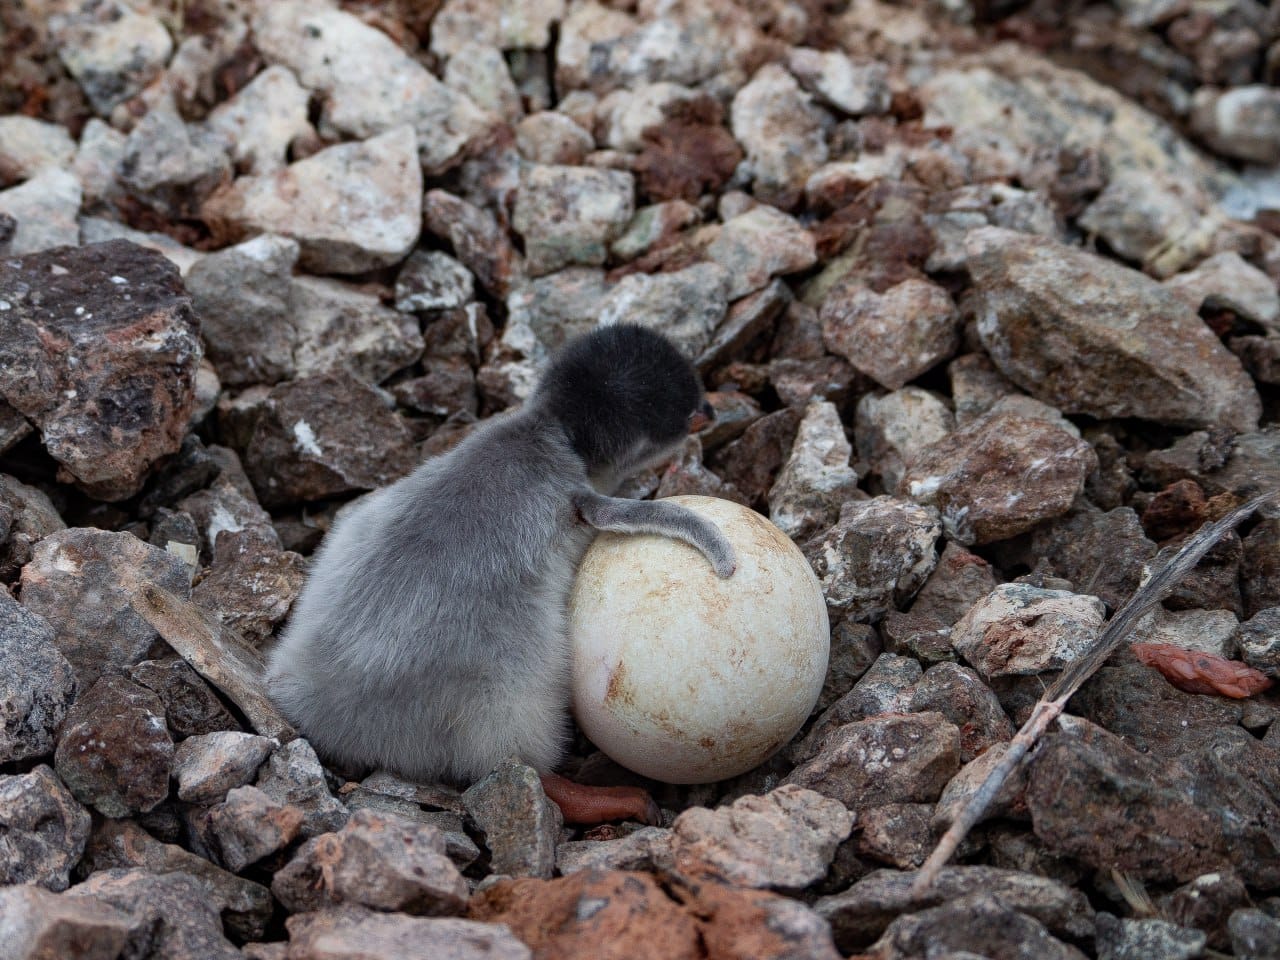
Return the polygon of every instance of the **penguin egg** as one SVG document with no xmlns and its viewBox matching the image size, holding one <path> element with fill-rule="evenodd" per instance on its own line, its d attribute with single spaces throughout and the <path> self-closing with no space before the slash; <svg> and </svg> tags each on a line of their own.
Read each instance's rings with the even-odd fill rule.
<svg viewBox="0 0 1280 960">
<path fill-rule="evenodd" d="M 573 707 L 578 724 L 594 744 L 618 763 L 644 776 L 672 783 L 701 783 L 732 777 L 759 765 L 793 737 L 814 707 L 826 676 L 830 639 L 826 606 L 817 578 L 797 546 L 765 517 L 732 501 L 699 496 L 669 498 L 715 523 L 735 548 L 738 568 L 730 579 L 719 579 L 704 556 L 692 547 L 664 536 L 600 533 L 586 553 L 571 596 L 569 615 L 573 654 Z"/>
</svg>

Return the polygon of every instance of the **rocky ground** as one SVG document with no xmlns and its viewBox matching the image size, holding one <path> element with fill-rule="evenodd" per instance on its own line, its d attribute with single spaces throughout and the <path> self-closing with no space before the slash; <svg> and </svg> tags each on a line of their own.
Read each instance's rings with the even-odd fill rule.
<svg viewBox="0 0 1280 960">
<path fill-rule="evenodd" d="M 456 0 L 408 2 L 22 0 L 0 4 L 0 572 L 0 953 L 4 958 L 833 958 L 1280 958 L 1280 694 L 1239 698 L 1183 692 L 1124 649 L 1086 685 L 926 898 L 910 895 L 912 873 L 1061 667 L 1077 658 L 1149 571 L 1201 524 L 1280 481 L 1280 13 L 1251 0 L 1115 0 L 1111 3 Z M 665 470 L 636 478 L 630 496 L 712 493 L 764 510 L 802 547 L 820 577 L 833 621 L 831 671 L 813 720 L 776 758 L 733 782 L 682 788 L 650 783 L 667 825 L 565 829 L 532 771 L 512 761 L 466 791 L 324 766 L 243 682 L 295 599 L 312 551 L 343 504 L 454 444 L 480 419 L 521 401 L 546 355 L 573 332 L 620 319 L 661 328 L 697 361 L 720 417 Z M 1134 635 L 1280 673 L 1280 508 L 1274 504 L 1222 541 Z M 637 782 L 580 739 L 565 772 L 590 783 Z"/>
</svg>

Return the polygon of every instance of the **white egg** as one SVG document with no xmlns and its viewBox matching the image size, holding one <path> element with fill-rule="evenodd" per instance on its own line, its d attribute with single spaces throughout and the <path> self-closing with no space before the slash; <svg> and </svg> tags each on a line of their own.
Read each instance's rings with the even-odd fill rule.
<svg viewBox="0 0 1280 960">
<path fill-rule="evenodd" d="M 597 747 L 621 765 L 646 776 L 671 783 L 703 783 L 734 776 L 756 767 L 792 738 L 813 709 L 826 676 L 830 639 L 828 615 L 820 586 L 806 559 L 790 539 L 761 514 L 730 501 L 698 496 L 670 498 L 715 522 L 737 550 L 738 568 L 732 577 L 722 581 L 699 552 L 684 543 L 654 535 L 599 534 L 584 558 L 570 602 L 570 630 L 573 647 L 573 705 L 578 724 Z"/>
</svg>

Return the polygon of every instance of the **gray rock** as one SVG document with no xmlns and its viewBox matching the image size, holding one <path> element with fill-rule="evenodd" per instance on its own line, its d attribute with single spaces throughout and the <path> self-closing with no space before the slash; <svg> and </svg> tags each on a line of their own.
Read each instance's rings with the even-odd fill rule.
<svg viewBox="0 0 1280 960">
<path fill-rule="evenodd" d="M 297 139 L 314 135 L 308 116 L 308 94 L 288 68 L 272 64 L 253 77 L 245 87 L 213 109 L 206 121 L 207 128 L 224 141 L 238 172 L 260 176 L 286 167 L 289 147 Z"/>
<path fill-rule="evenodd" d="M 434 53 L 452 58 L 473 41 L 489 44 L 503 50 L 543 48 L 549 44 L 552 30 L 565 14 L 565 0 L 445 0 L 432 22 L 430 50 Z"/>
<path fill-rule="evenodd" d="M 1228 438 L 1217 432 L 1196 431 L 1182 438 L 1170 448 L 1148 452 L 1143 462 L 1144 476 L 1161 487 L 1182 479 L 1194 479 L 1208 497 L 1228 491 L 1243 500 L 1280 486 L 1280 428 L 1269 425 L 1262 430 Z M 1280 506 L 1273 501 L 1260 506 L 1259 513 L 1261 517 L 1280 517 Z"/>
<path fill-rule="evenodd" d="M 339 832 L 319 835 L 306 842 L 290 862 L 273 876 L 272 893 L 292 912 L 315 910 L 348 902 L 383 910 L 430 916 L 459 914 L 465 910 L 468 896 L 467 884 L 445 853 L 445 839 L 435 827 L 390 815 L 359 809 Z"/>
<path fill-rule="evenodd" d="M 102 820 L 95 828 L 89 840 L 82 863 L 83 871 L 89 873 L 115 868 L 140 868 L 155 874 L 183 874 L 192 877 L 203 886 L 209 899 L 217 905 L 229 930 L 245 940 L 262 937 L 274 907 L 267 887 L 223 870 L 208 860 L 173 843 L 162 843 L 130 820 Z"/>
<path fill-rule="evenodd" d="M 832 618 L 877 621 L 889 610 L 910 598 L 931 572 L 936 562 L 935 544 L 942 531 L 936 510 L 889 497 L 878 497 L 867 501 L 843 503 L 837 524 L 804 546 L 804 551 L 819 578 Z"/>
<path fill-rule="evenodd" d="M 564 270 L 521 283 L 506 297 L 507 319 L 500 343 L 508 351 L 527 361 L 528 382 L 520 382 L 516 395 L 526 395 L 533 383 L 534 370 L 546 362 L 567 340 L 593 329 L 612 286 L 606 279 L 602 269 L 588 267 L 570 267 Z"/>
<path fill-rule="evenodd" d="M 295 739 L 279 747 L 260 770 L 256 786 L 271 799 L 303 814 L 302 835 L 307 838 L 323 833 L 338 830 L 346 821 L 348 814 L 341 802 L 330 793 L 325 777 L 325 773 L 313 748 L 304 739 Z"/>
<path fill-rule="evenodd" d="M 758 888 L 800 889 L 824 877 L 840 843 L 847 838 L 855 820 L 842 804 L 813 791 L 786 784 L 762 796 L 749 795 L 716 810 L 693 806 L 679 815 L 672 828 L 671 849 L 675 870 L 687 877 L 713 876 L 738 886 Z"/>
<path fill-rule="evenodd" d="M 618 839 L 601 841 L 589 840 L 562 842 L 556 849 L 557 870 L 564 876 L 585 870 L 624 870 L 658 872 L 674 868 L 672 856 L 672 831 L 666 828 L 644 827 Z"/>
<path fill-rule="evenodd" d="M 983 893 L 975 893 L 956 898 L 937 906 L 895 919 L 871 948 L 882 960 L 910 960 L 926 953 L 967 957 L 998 956 L 1012 960 L 1085 960 L 1085 954 L 1053 937 L 1038 921 L 1007 906 L 1002 899 Z"/>
<path fill-rule="evenodd" d="M 1099 913 L 1096 918 L 1096 945 L 1099 960 L 1193 960 L 1203 955 L 1207 940 L 1206 933 L 1154 918 L 1142 919 L 1118 918 L 1108 913 Z"/>
<path fill-rule="evenodd" d="M 214 857 L 230 871 L 238 872 L 258 861 L 285 848 L 298 836 L 303 827 L 304 815 L 299 809 L 274 799 L 255 786 L 241 786 L 228 791 L 224 800 L 208 810 L 198 828 L 201 838 L 210 849 Z"/>
<path fill-rule="evenodd" d="M 589 168 L 538 164 L 527 167 L 522 173 L 512 218 L 512 226 L 524 238 L 527 269 L 530 275 L 540 276 L 572 264 L 598 265 L 605 262 L 609 244 L 621 234 L 634 213 L 634 181 L 630 173 Z"/>
<path fill-rule="evenodd" d="M 705 250 L 706 257 L 722 266 L 729 274 L 728 300 L 736 300 L 767 285 L 772 278 L 806 270 L 818 260 L 814 236 L 793 218 L 770 206 L 763 204 L 726 221 Z"/>
<path fill-rule="evenodd" d="M 1105 608 L 1097 598 L 1058 590 L 1047 590 L 1020 583 L 1005 583 L 978 602 L 954 625 L 951 640 L 956 650 L 986 678 L 1037 674 L 1044 671 L 1062 669 L 1082 655 L 1096 639 L 1105 621 Z"/>
<path fill-rule="evenodd" d="M 859 811 L 858 820 L 859 831 L 853 842 L 853 847 L 859 858 L 901 869 L 915 868 L 921 864 L 934 845 L 934 833 L 931 823 L 933 804 L 892 803 L 865 808 Z"/>
<path fill-rule="evenodd" d="M 824 130 L 831 120 L 800 87 L 793 76 L 778 64 L 767 64 L 759 69 L 748 83 L 734 95 L 731 110 L 731 125 L 734 136 L 746 152 L 746 169 L 753 183 L 753 194 L 758 200 L 785 209 L 795 206 L 801 197 L 808 177 L 828 160 L 828 151 Z"/>
<path fill-rule="evenodd" d="M 170 35 L 158 18 L 137 12 L 123 3 L 109 2 L 71 8 L 75 11 L 54 16 L 48 25 L 60 60 L 80 85 L 96 112 L 101 116 L 108 116 L 115 107 L 139 93 L 162 71 L 173 49 Z"/>
<path fill-rule="evenodd" d="M 1172 293 L 1145 276 L 1097 256 L 1037 237 L 988 227 L 969 235 L 969 270 L 978 291 L 975 306 L 980 337 L 1000 371 L 1032 395 L 1068 414 L 1083 413 L 1097 418 L 1136 417 L 1168 424 L 1197 427 L 1224 425 L 1242 431 L 1255 430 L 1260 409 L 1259 398 L 1249 378 L 1203 322 Z"/>
<path fill-rule="evenodd" d="M 1212 654 L 1229 659 L 1235 651 L 1235 641 L 1238 629 L 1243 628 L 1231 610 L 1202 610 L 1198 609 L 1171 611 L 1158 606 L 1136 623 L 1131 636 L 1131 643 L 1163 643 Z"/>
<path fill-rule="evenodd" d="M 402 311 L 446 310 L 464 306 L 473 297 L 473 276 L 459 261 L 439 251 L 418 250 L 413 252 L 405 262 L 396 278 L 396 308 Z"/>
<path fill-rule="evenodd" d="M 531 950 L 518 940 L 505 925 L 450 918 L 428 918 L 375 912 L 353 907 L 295 915 L 286 922 L 290 935 L 289 956 L 331 960 L 361 960 L 370 956 L 396 957 L 400 960 L 532 960 Z"/>
<path fill-rule="evenodd" d="M 845 952 L 856 952 L 874 942 L 897 916 L 914 910 L 933 907 L 977 891 L 996 897 L 1010 908 L 1035 919 L 1055 934 L 1077 940 L 1091 936 L 1094 928 L 1093 911 L 1083 893 L 1049 878 L 1019 871 L 985 866 L 947 866 L 941 870 L 935 882 L 922 898 L 913 898 L 910 890 L 916 874 L 891 870 L 879 870 L 860 880 L 843 893 L 821 898 L 814 907 L 818 913 L 830 922 L 835 943 Z"/>
<path fill-rule="evenodd" d="M 657 247 L 659 243 L 670 240 L 681 231 L 698 223 L 701 218 L 701 212 L 697 206 L 682 199 L 673 199 L 638 208 L 626 229 L 611 246 L 611 252 L 615 258 L 625 261 L 634 259 Z"/>
<path fill-rule="evenodd" d="M 856 63 L 839 51 L 821 51 L 805 47 L 795 47 L 788 52 L 787 67 L 806 89 L 813 93 L 829 105 L 851 116 L 887 113 L 890 105 L 889 71 L 887 65 L 880 62 Z"/>
<path fill-rule="evenodd" d="M 713 332 L 724 317 L 727 308 L 729 275 L 718 264 L 700 263 L 675 272 L 651 274 L 631 274 L 623 278 L 610 292 L 600 307 L 599 324 L 604 325 L 623 322 L 639 324 L 667 335 L 691 361 L 695 359 L 708 347 Z"/>
<path fill-rule="evenodd" d="M 183 273 L 187 270 L 204 255 L 179 243 L 164 233 L 135 230 L 119 222 L 100 217 L 80 216 L 80 240 L 83 245 L 105 243 L 112 240 L 126 240 L 143 248 L 161 254 Z"/>
<path fill-rule="evenodd" d="M 29 884 L 17 884 L 0 888 L 0 928 L 6 933 L 5 960 L 42 960 L 49 958 L 74 956 L 83 960 L 114 960 L 141 938 L 143 923 L 124 910 L 90 898 L 61 896 Z"/>
<path fill-rule="evenodd" d="M 953 824 L 981 789 L 997 766 L 1005 759 L 1009 744 L 999 741 L 976 757 L 972 757 L 948 783 L 944 789 L 933 814 L 932 823 L 940 830 Z M 986 806 L 978 821 L 980 823 L 996 819 L 1028 820 L 1025 796 L 1027 781 L 1025 769 L 1018 766 L 1007 778 L 994 797 Z"/>
<path fill-rule="evenodd" d="M 906 468 L 921 450 L 936 442 L 954 429 L 956 418 L 943 402 L 933 393 L 917 387 L 905 387 L 889 394 L 867 393 L 859 400 L 856 411 L 854 432 L 859 459 L 867 464 L 871 472 L 879 476 L 886 490 L 896 489 Z"/>
<path fill-rule="evenodd" d="M 825 710 L 845 695 L 867 671 L 881 653 L 882 647 L 881 639 L 871 625 L 844 621 L 832 629 L 831 644 L 827 675 L 815 709 Z"/>
<path fill-rule="evenodd" d="M 77 691 L 76 673 L 56 645 L 54 630 L 45 619 L 20 605 L 4 591 L 0 591 L 0 763 L 45 756 L 53 751 L 57 732 Z"/>
<path fill-rule="evenodd" d="M 1241 658 L 1248 664 L 1274 677 L 1280 677 L 1280 605 L 1258 611 L 1251 619 L 1238 625 L 1234 639 Z"/>
<path fill-rule="evenodd" d="M 241 960 L 242 954 L 224 936 L 217 906 L 198 879 L 182 873 L 153 874 L 141 869 L 111 869 L 97 872 L 67 893 L 67 898 L 83 898 L 111 905 L 128 913 L 135 924 L 147 931 L 140 954 L 183 960 Z"/>
<path fill-rule="evenodd" d="M 73 481 L 98 499 L 123 499 L 138 492 L 152 463 L 179 450 L 194 406 L 194 380 L 201 352 L 196 319 L 175 268 L 161 257 L 122 240 L 76 248 L 66 248 L 0 262 L 0 363 L 0 395 L 39 428 L 45 447 L 62 468 L 60 479 Z"/>
<path fill-rule="evenodd" d="M 241 177 L 212 196 L 202 207 L 201 216 L 218 236 L 235 239 L 254 233 L 274 233 L 290 237 L 300 243 L 300 265 L 316 273 L 359 273 L 399 262 L 414 247 L 422 226 L 422 172 L 417 160 L 414 131 L 407 126 L 398 126 L 358 143 L 338 143 L 273 174 Z M 276 10 L 296 4 L 280 2 L 269 9 Z M 306 204 L 296 202 L 299 195 L 309 198 Z"/>
<path fill-rule="evenodd" d="M 945 786 L 960 768 L 960 731 L 939 713 L 928 712 L 908 715 L 890 714 L 853 722 L 840 727 L 827 736 L 816 756 L 796 767 L 783 782 L 813 789 L 842 803 L 852 810 L 895 802 L 926 803 L 936 801 Z"/>
<path fill-rule="evenodd" d="M 42 169 L 49 167 L 65 169 L 70 166 L 76 152 L 76 145 L 64 127 L 20 114 L 0 117 L 0 185 L 28 179 Z"/>
<path fill-rule="evenodd" d="M 477 107 L 509 123 L 518 124 L 525 112 L 521 97 L 508 64 L 501 50 L 489 44 L 468 41 L 448 58 L 443 76 L 444 84 L 469 98 Z M 441 22 L 438 15 L 433 22 L 432 39 L 436 36 L 436 26 Z"/>
<path fill-rule="evenodd" d="M 1280 296 L 1275 283 L 1267 274 L 1250 264 L 1234 251 L 1225 251 L 1208 258 L 1192 270 L 1172 276 L 1164 284 L 1195 311 L 1229 309 L 1244 318 L 1260 325 L 1273 334 L 1280 333 Z"/>
<path fill-rule="evenodd" d="M 801 741 L 791 747 L 790 752 L 792 761 L 810 760 L 818 751 L 827 735 L 837 728 L 851 722 L 890 713 L 904 712 L 905 699 L 911 687 L 919 680 L 923 672 L 919 662 L 911 657 L 888 653 L 881 653 L 852 688 L 822 713 Z"/>
<path fill-rule="evenodd" d="M 27 774 L 0 776 L 0 886 L 10 884 L 34 884 L 56 891 L 67 889 L 70 872 L 80 859 L 90 832 L 91 820 L 89 812 L 81 806 L 48 766 L 40 764 Z"/>
<path fill-rule="evenodd" d="M 485 844 L 491 855 L 491 872 L 513 876 L 550 877 L 555 869 L 555 850 L 563 820 L 559 808 L 547 798 L 535 770 L 514 760 L 504 760 L 494 771 L 467 790 L 462 798 L 468 814 L 485 835 Z"/>
<path fill-rule="evenodd" d="M 46 167 L 21 184 L 0 192 L 0 214 L 12 217 L 18 225 L 4 248 L 5 255 L 25 255 L 67 246 L 74 246 L 80 241 L 77 217 L 83 197 L 81 185 L 74 175 L 60 168 Z"/>
<path fill-rule="evenodd" d="M 383 486 L 410 472 L 417 461 L 411 438 L 403 421 L 385 405 L 381 394 L 342 370 L 283 383 L 272 390 L 245 454 L 245 465 L 260 499 L 269 505 L 316 499 Z"/>
<path fill-rule="evenodd" d="M 1018 392 L 1016 386 L 997 370 L 986 353 L 969 353 L 958 357 L 949 364 L 947 369 L 957 424 L 965 426 L 982 417 L 998 402 L 1005 397 Z"/>
<path fill-rule="evenodd" d="M 127 135 L 94 116 L 88 121 L 82 131 L 74 160 L 70 168 L 81 184 L 83 205 L 88 210 L 100 203 L 111 202 L 123 196 L 123 190 L 119 180 L 119 166 L 123 159 Z M 93 242 L 91 238 L 83 235 L 82 223 L 82 242 Z"/>
<path fill-rule="evenodd" d="M 1275 960 L 1280 956 L 1280 921 L 1258 908 L 1248 908 L 1233 912 L 1228 923 L 1232 952 L 1238 960 Z"/>
<path fill-rule="evenodd" d="M 181 657 L 163 660 L 144 660 L 130 669 L 129 676 L 133 681 L 157 694 L 163 705 L 167 724 L 175 740 L 220 731 L 238 729 L 238 724 L 206 682 Z"/>
<path fill-rule="evenodd" d="M 1163 180 L 1149 171 L 1127 170 L 1113 176 L 1106 188 L 1080 216 L 1078 222 L 1082 228 L 1103 238 L 1118 255 L 1138 264 L 1157 277 L 1165 277 L 1181 269 L 1205 251 L 1219 222 L 1218 218 L 1207 215 L 1210 202 L 1193 184 Z"/>
<path fill-rule="evenodd" d="M 197 215 L 204 200 L 218 187 L 232 178 L 231 163 L 219 138 L 200 127 L 190 127 L 172 110 L 156 108 L 147 113 L 135 126 L 126 141 L 119 168 L 120 179 L 131 195 L 162 216 L 171 219 L 189 219 Z"/>
<path fill-rule="evenodd" d="M 787 535 L 798 541 L 828 527 L 838 518 L 842 504 L 853 496 L 859 480 L 856 471 L 849 464 L 852 448 L 845 435 L 838 411 L 834 404 L 818 400 L 811 402 L 800 423 L 790 456 L 769 492 L 769 514 L 772 521 Z"/>
<path fill-rule="evenodd" d="M 1196 91 L 1192 98 L 1190 119 L 1191 129 L 1214 149 L 1227 156 L 1266 165 L 1275 164 L 1280 157 L 1280 95 L 1273 87 L 1257 84 L 1236 87 L 1225 91 L 1206 86 Z"/>
<path fill-rule="evenodd" d="M 321 135 L 344 134 L 364 140 L 408 124 L 414 131 L 420 163 L 412 166 L 434 176 L 459 162 L 466 148 L 489 129 L 490 119 L 467 96 L 443 84 L 383 32 L 336 8 L 317 7 L 302 0 L 288 0 L 258 9 L 252 21 L 255 45 L 268 60 L 290 67 L 304 88 L 322 93 L 324 105 L 319 127 Z"/>
<path fill-rule="evenodd" d="M 877 292 L 857 282 L 841 284 L 831 291 L 820 308 L 824 342 L 829 350 L 847 358 L 855 367 L 890 390 L 897 390 L 955 352 L 959 344 L 959 318 L 951 299 L 944 289 L 925 280 L 912 278 L 904 280 L 882 292 Z"/>
<path fill-rule="evenodd" d="M 1271 607 L 1280 605 L 1280 519 L 1269 519 L 1259 523 L 1243 542 L 1244 555 L 1240 571 L 1240 581 L 1246 616 L 1252 616 Z"/>
<path fill-rule="evenodd" d="M 523 257 L 514 249 L 505 231 L 490 212 L 481 209 L 443 190 L 429 190 L 424 199 L 425 226 L 432 234 L 447 240 L 453 248 L 454 254 L 474 275 L 484 289 L 497 298 L 505 298 L 524 273 Z"/>
<path fill-rule="evenodd" d="M 358 810 L 365 810 L 381 815 L 389 815 L 423 824 L 437 829 L 443 835 L 446 854 L 460 871 L 479 859 L 481 851 L 466 832 L 465 819 L 462 814 L 449 810 L 426 810 L 411 800 L 359 786 L 353 789 L 344 789 L 343 803 L 353 814 Z"/>
<path fill-rule="evenodd" d="M 993 410 L 985 417 L 951 433 L 918 452 L 899 483 L 898 490 L 937 509 L 949 538 L 966 545 L 989 543 L 1029 530 L 1045 519 L 1067 512 L 1083 488 L 1086 478 L 1098 462 L 1090 445 L 1049 421 Z"/>
<path fill-rule="evenodd" d="M 180 800 L 193 803 L 206 803 L 223 799 L 228 790 L 244 785 L 254 778 L 260 765 L 278 744 L 269 738 L 235 731 L 222 731 L 186 738 L 175 750 L 172 774 L 177 783 L 177 795 Z"/>
<path fill-rule="evenodd" d="M 711 370 L 724 363 L 740 358 L 744 352 L 769 331 L 779 317 L 794 301 L 789 287 L 782 280 L 774 280 L 765 287 L 734 302 L 712 335 L 711 341 L 697 358 L 696 365 L 700 371 Z"/>
<path fill-rule="evenodd" d="M 127 668 L 143 660 L 157 639 L 157 633 L 129 604 L 145 584 L 155 584 L 185 597 L 190 595 L 191 569 L 175 556 L 127 534 L 89 528 L 74 528 L 53 533 L 37 544 L 31 561 L 22 569 L 21 587 L 24 606 L 54 626 L 54 641 L 75 670 L 81 689 L 87 689 L 103 672 L 115 668 Z"/>
<path fill-rule="evenodd" d="M 164 720 L 163 705 L 155 694 L 120 675 L 106 674 L 89 688 L 69 710 L 55 753 L 55 767 L 59 776 L 78 799 L 108 817 L 123 817 L 151 810 L 167 797 L 174 747 Z"/>
<path fill-rule="evenodd" d="M 1156 900 L 1161 917 L 1181 926 L 1205 931 L 1210 946 L 1216 949 L 1226 949 L 1230 947 L 1228 928 L 1230 914 L 1251 904 L 1248 892 L 1238 875 L 1230 871 L 1203 874 Z"/>
</svg>

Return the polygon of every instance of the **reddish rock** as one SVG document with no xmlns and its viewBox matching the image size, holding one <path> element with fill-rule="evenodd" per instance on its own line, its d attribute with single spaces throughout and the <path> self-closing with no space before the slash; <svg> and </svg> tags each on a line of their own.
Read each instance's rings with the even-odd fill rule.
<svg viewBox="0 0 1280 960">
<path fill-rule="evenodd" d="M 906 470 L 898 490 L 916 500 L 938 508 L 949 537 L 966 545 L 990 543 L 1029 530 L 1045 519 L 1065 513 L 1083 488 L 1086 477 L 1098 464 L 1091 446 L 1049 421 L 998 412 L 957 430 L 921 451 Z"/>
<path fill-rule="evenodd" d="M 642 149 L 635 159 L 634 168 L 641 192 L 654 201 L 681 199 L 695 203 L 704 193 L 717 191 L 733 174 L 743 156 L 743 151 L 723 124 L 723 110 L 713 97 L 705 96 L 689 100 L 679 100 L 666 105 L 664 121 L 644 131 Z"/>
<path fill-rule="evenodd" d="M 126 241 L 111 241 L 82 247 L 65 247 L 0 262 L 0 298 L 7 306 L 0 314 L 0 396 L 38 427 L 45 447 L 60 465 L 60 477 L 99 499 L 122 500 L 139 491 L 153 463 L 178 449 L 194 407 L 196 371 L 201 354 L 196 318 L 175 266 L 163 256 Z"/>
<path fill-rule="evenodd" d="M 54 762 L 59 775 L 76 797 L 108 817 L 123 817 L 150 810 L 167 797 L 174 747 L 164 720 L 163 704 L 155 694 L 120 675 L 105 675 L 84 693 L 71 708 L 60 736 Z"/>
<path fill-rule="evenodd" d="M 919 591 L 911 608 L 912 613 L 934 617 L 946 625 L 952 625 L 962 617 L 974 603 L 995 589 L 997 582 L 991 565 L 985 560 L 956 543 L 948 541 L 941 552 L 934 570 Z"/>
<path fill-rule="evenodd" d="M 417 461 L 406 425 L 385 404 L 377 391 L 346 373 L 339 371 L 282 384 L 272 390 L 245 456 L 245 465 L 260 499 L 266 504 L 281 504 L 299 500 L 311 500 L 385 485 L 409 473 Z"/>
</svg>

